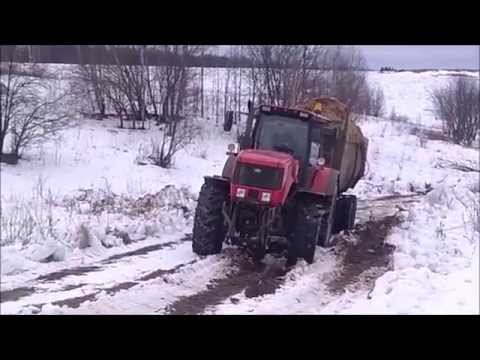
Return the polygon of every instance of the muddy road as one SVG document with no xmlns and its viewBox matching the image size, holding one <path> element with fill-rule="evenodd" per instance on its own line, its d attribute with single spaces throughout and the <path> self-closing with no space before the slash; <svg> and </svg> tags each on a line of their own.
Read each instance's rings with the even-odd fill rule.
<svg viewBox="0 0 480 360">
<path fill-rule="evenodd" d="M 200 258 L 191 252 L 191 234 L 179 234 L 177 240 L 143 246 L 139 245 L 134 249 L 110 256 L 88 265 L 72 267 L 41 274 L 17 287 L 0 290 L 1 313 L 40 313 L 155 314 L 179 315 L 190 314 L 216 313 L 216 308 L 226 303 L 235 311 L 235 305 L 247 301 L 261 303 L 265 299 L 282 298 L 280 293 L 286 286 L 290 288 L 302 283 L 302 275 L 291 276 L 301 264 L 291 268 L 285 267 L 285 259 L 268 256 L 264 262 L 255 264 L 239 249 L 227 247 L 218 255 Z M 388 197 L 359 201 L 357 225 L 349 235 L 338 235 L 335 244 L 328 252 L 334 260 L 334 266 L 328 270 L 325 292 L 332 296 L 340 296 L 346 289 L 350 291 L 367 290 L 373 288 L 375 280 L 392 267 L 391 256 L 395 247 L 384 242 L 390 231 L 402 221 L 401 212 L 419 200 L 421 195 L 394 195 Z M 316 256 L 316 262 L 322 262 L 321 256 Z M 238 313 L 243 313 L 242 307 L 238 307 Z"/>
</svg>

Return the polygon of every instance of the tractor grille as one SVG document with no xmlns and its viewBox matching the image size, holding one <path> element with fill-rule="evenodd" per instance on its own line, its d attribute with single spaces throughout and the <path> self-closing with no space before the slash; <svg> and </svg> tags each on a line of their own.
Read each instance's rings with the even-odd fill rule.
<svg viewBox="0 0 480 360">
<path fill-rule="evenodd" d="M 243 163 L 238 162 L 235 169 L 234 178 L 234 182 L 240 185 L 256 187 L 273 190 L 281 188 L 283 173 L 283 169 Z M 250 189 L 249 194 L 253 191 Z M 256 195 L 258 196 L 258 191 Z"/>
<path fill-rule="evenodd" d="M 247 198 L 248 200 L 257 201 L 258 199 L 259 192 L 258 190 L 250 189 L 249 190 L 247 194 Z"/>
</svg>

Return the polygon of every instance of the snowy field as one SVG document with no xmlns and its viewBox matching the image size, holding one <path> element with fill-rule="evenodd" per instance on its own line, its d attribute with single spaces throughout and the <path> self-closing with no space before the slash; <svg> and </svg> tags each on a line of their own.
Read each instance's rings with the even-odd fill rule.
<svg viewBox="0 0 480 360">
<path fill-rule="evenodd" d="M 46 314 L 80 313 L 109 314 L 139 313 L 163 314 L 184 312 L 220 314 L 428 314 L 479 313 L 479 173 L 455 170 L 448 167 L 448 162 L 455 162 L 479 169 L 479 149 L 468 148 L 411 134 L 412 125 L 369 117 L 360 117 L 358 122 L 370 142 L 366 175 L 353 191 L 366 206 L 359 211 L 359 224 L 394 213 L 403 220 L 391 229 L 385 241 L 395 247 L 390 267 L 375 278 L 373 286 L 364 286 L 362 280 L 376 269 L 357 275 L 358 284 L 348 285 L 341 294 L 330 291 L 327 284 L 335 280 L 343 267 L 341 250 L 318 248 L 315 263 L 308 267 L 303 261 L 287 274 L 280 275 L 274 292 L 248 297 L 247 285 L 253 280 L 241 263 L 242 255 L 227 247 L 221 255 L 204 258 L 192 254 L 190 236 L 197 195 L 205 175 L 219 174 L 222 170 L 227 144 L 233 142 L 233 135 L 223 133 L 211 99 L 225 88 L 226 69 L 208 69 L 206 73 L 206 119 L 194 118 L 201 131 L 195 141 L 177 154 L 172 168 L 165 169 L 152 165 L 138 165 L 138 157 L 144 147 L 161 134 L 156 126 L 144 131 L 117 128 L 119 123 L 111 119 L 102 121 L 79 119 L 78 125 L 64 131 L 61 138 L 27 152 L 25 158 L 16 166 L 1 164 L 1 203 L 2 225 L 1 270 L 1 313 Z M 446 84 L 452 72 L 431 72 L 369 73 L 369 80 L 384 90 L 388 115 L 394 108 L 397 115 L 409 116 L 411 122 L 437 128 L 440 123 L 431 115 L 428 93 L 431 89 Z M 229 80 L 232 87 L 242 85 L 242 99 L 249 98 L 246 74 L 235 76 L 232 69 Z M 426 192 L 412 201 L 392 201 L 383 208 L 374 200 L 384 196 L 407 196 Z M 22 219 L 32 219 L 27 230 Z M 16 241 L 20 234 L 29 241 Z"/>
</svg>

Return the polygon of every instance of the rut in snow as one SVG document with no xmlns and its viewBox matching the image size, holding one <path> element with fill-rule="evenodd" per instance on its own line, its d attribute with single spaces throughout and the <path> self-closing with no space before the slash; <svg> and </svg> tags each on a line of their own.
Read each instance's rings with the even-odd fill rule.
<svg viewBox="0 0 480 360">
<path fill-rule="evenodd" d="M 120 259 L 139 256 L 147 254 L 151 252 L 173 247 L 183 242 L 191 241 L 191 234 L 187 234 L 179 240 L 146 246 L 135 250 L 114 255 L 100 261 L 98 265 L 91 265 L 79 266 L 71 268 L 66 268 L 39 276 L 33 280 L 36 283 L 53 283 L 71 276 L 80 276 L 92 272 L 100 272 L 108 265 L 114 263 Z M 15 301 L 28 296 L 45 291 L 34 286 L 23 286 L 17 288 L 0 291 L 0 302 Z M 120 290 L 129 288 L 130 282 L 116 284 L 113 288 L 101 289 L 93 294 L 86 295 L 85 300 L 78 302 L 76 298 L 71 299 L 73 304 L 79 304 L 94 297 L 99 291 L 104 290 L 109 294 L 113 294 Z M 165 270 L 159 269 L 137 280 L 144 281 L 166 274 L 171 273 L 172 269 Z M 59 291 L 68 291 L 88 284 L 78 284 L 76 285 L 68 285 Z M 67 303 L 63 304 L 68 306 L 68 299 L 66 299 Z M 180 265 L 186 266 L 189 263 Z M 137 282 L 132 283 L 137 285 Z"/>
<path fill-rule="evenodd" d="M 204 312 L 207 308 L 217 305 L 229 298 L 233 303 L 237 300 L 231 296 L 244 292 L 247 298 L 252 298 L 274 293 L 283 283 L 286 275 L 289 270 L 284 265 L 284 259 L 267 263 L 255 263 L 246 256 L 233 259 L 232 264 L 234 269 L 224 278 L 214 280 L 208 285 L 206 290 L 197 293 L 190 296 L 181 297 L 165 309 L 166 314 L 173 315 L 200 314 Z"/>
<path fill-rule="evenodd" d="M 375 280 L 391 268 L 391 257 L 395 248 L 393 245 L 385 243 L 385 240 L 392 228 L 400 224 L 402 220 L 398 214 L 387 216 L 380 219 L 360 224 L 356 226 L 352 234 L 355 241 L 351 242 L 341 238 L 337 246 L 336 252 L 341 254 L 341 269 L 331 281 L 327 285 L 330 291 L 336 294 L 345 292 L 346 288 L 353 285 L 354 291 L 356 286 L 372 288 Z"/>
</svg>

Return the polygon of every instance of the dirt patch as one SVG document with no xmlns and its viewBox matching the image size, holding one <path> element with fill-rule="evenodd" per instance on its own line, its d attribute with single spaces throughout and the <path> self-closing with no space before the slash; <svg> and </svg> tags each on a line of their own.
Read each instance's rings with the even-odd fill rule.
<svg viewBox="0 0 480 360">
<path fill-rule="evenodd" d="M 15 301 L 21 298 L 28 296 L 32 294 L 36 291 L 36 289 L 32 287 L 21 287 L 13 289 L 0 292 L 0 303 L 11 301 Z"/>
<path fill-rule="evenodd" d="M 72 308 L 77 308 L 83 303 L 87 301 L 94 301 L 96 298 L 96 296 L 99 292 L 100 291 L 93 293 L 78 297 L 71 298 L 52 302 L 52 305 L 61 306 L 66 306 Z"/>
<path fill-rule="evenodd" d="M 343 293 L 348 286 L 359 283 L 369 288 L 373 286 L 375 279 L 380 276 L 388 270 L 391 264 L 391 256 L 395 248 L 394 246 L 384 242 L 393 227 L 399 225 L 403 219 L 398 215 L 390 215 L 377 220 L 371 221 L 358 225 L 353 232 L 351 236 L 356 240 L 356 244 L 349 242 L 340 240 L 337 251 L 344 254 L 341 266 L 341 270 L 335 278 L 327 284 L 330 291 L 334 293 Z"/>
<path fill-rule="evenodd" d="M 145 275 L 138 280 L 140 281 L 146 281 L 161 277 L 166 275 L 170 275 L 176 272 L 182 268 L 189 265 L 193 264 L 198 261 L 197 260 L 193 260 L 191 261 L 186 263 L 180 264 L 170 269 L 164 270 L 166 269 L 159 269 Z"/>
<path fill-rule="evenodd" d="M 134 286 L 138 284 L 137 282 L 124 282 L 103 290 L 109 295 L 112 295 L 116 293 L 121 290 L 127 290 Z"/>
<path fill-rule="evenodd" d="M 418 192 L 411 194 L 394 194 L 377 197 L 373 199 L 369 199 L 368 202 L 377 201 L 393 200 L 396 199 L 411 198 L 416 197 L 423 196 L 425 195 L 425 191 L 421 191 L 423 192 Z"/>
<path fill-rule="evenodd" d="M 109 264 L 115 262 L 115 261 L 126 257 L 130 257 L 135 256 L 144 255 L 150 252 L 160 250 L 167 247 L 171 247 L 179 242 L 173 241 L 169 242 L 147 246 L 139 249 L 120 254 L 114 255 L 102 261 L 103 264 Z"/>
<path fill-rule="evenodd" d="M 64 269 L 37 277 L 35 280 L 37 281 L 46 282 L 56 281 L 68 276 L 77 276 L 82 275 L 89 272 L 101 270 L 101 266 L 82 266 L 68 269 Z"/>
<path fill-rule="evenodd" d="M 183 238 L 178 241 L 174 241 L 151 245 L 135 250 L 120 254 L 114 255 L 102 261 L 103 264 L 109 264 L 114 262 L 117 260 L 127 257 L 135 256 L 144 255 L 150 252 L 159 250 L 177 245 L 182 242 L 191 241 L 191 234 L 186 234 Z"/>
<path fill-rule="evenodd" d="M 280 287 L 284 280 L 284 276 L 287 271 L 280 260 L 272 264 L 267 265 L 263 263 L 255 264 L 245 258 L 241 263 L 237 264 L 233 260 L 234 264 L 239 266 L 224 278 L 215 280 L 207 285 L 207 289 L 193 295 L 180 298 L 172 304 L 166 309 L 166 313 L 170 315 L 184 315 L 201 314 L 209 307 L 217 305 L 234 295 L 245 291 L 245 296 L 251 298 L 274 293 Z"/>
<path fill-rule="evenodd" d="M 85 286 L 86 285 L 88 284 L 82 283 L 78 284 L 75 284 L 67 285 L 60 290 L 56 292 L 63 291 L 68 291 Z"/>
</svg>

